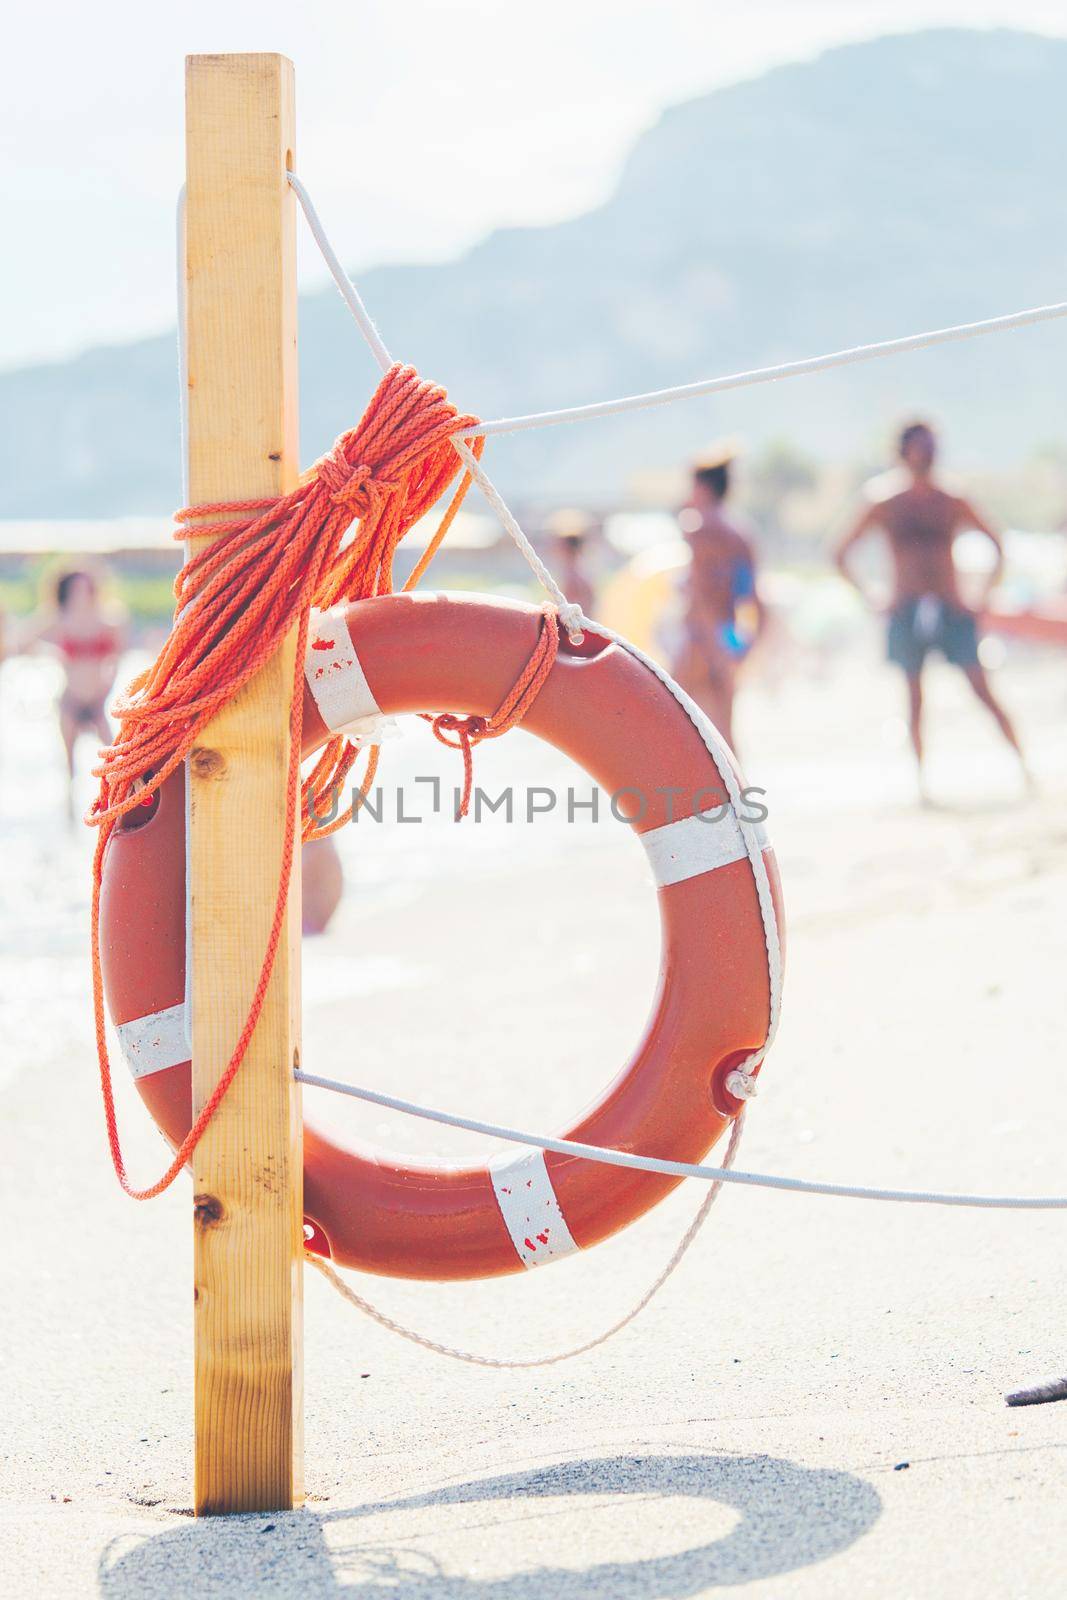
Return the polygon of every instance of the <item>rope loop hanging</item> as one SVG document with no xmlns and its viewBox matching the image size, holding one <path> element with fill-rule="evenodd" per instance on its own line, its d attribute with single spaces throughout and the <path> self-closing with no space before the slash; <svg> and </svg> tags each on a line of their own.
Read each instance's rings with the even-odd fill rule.
<svg viewBox="0 0 1067 1600">
<path fill-rule="evenodd" d="M 473 747 L 484 740 L 500 737 L 521 722 L 546 681 L 558 654 L 560 617 L 554 606 L 546 604 L 542 609 L 542 622 L 537 643 L 522 672 L 503 702 L 489 718 L 476 715 L 464 716 L 448 713 L 426 716 L 437 739 L 448 748 L 462 752 L 465 780 L 454 820 L 460 820 L 468 814 L 473 786 Z"/>
</svg>

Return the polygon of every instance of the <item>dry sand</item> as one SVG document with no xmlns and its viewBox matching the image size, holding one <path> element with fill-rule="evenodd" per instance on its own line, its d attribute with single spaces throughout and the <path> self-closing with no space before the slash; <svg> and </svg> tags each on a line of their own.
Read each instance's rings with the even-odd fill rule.
<svg viewBox="0 0 1067 1600">
<path fill-rule="evenodd" d="M 200 1522 L 191 1519 L 190 1199 L 183 1186 L 147 1207 L 118 1193 L 104 1151 L 80 952 L 84 848 L 30 815 L 6 785 L 12 852 L 5 910 L 27 931 L 5 939 L 5 1086 L 0 1181 L 9 1235 L 0 1571 L 11 1595 L 134 1597 L 352 1595 L 395 1600 L 575 1600 L 586 1596 L 695 1597 L 726 1588 L 756 1597 L 1038 1597 L 1064 1593 L 1067 1405 L 1008 1411 L 1002 1391 L 1066 1363 L 1063 1215 L 962 1213 L 727 1190 L 704 1236 L 659 1299 L 623 1336 L 588 1358 L 533 1374 L 487 1373 L 430 1356 L 357 1317 L 314 1275 L 307 1284 L 307 1506 L 297 1513 Z M 920 814 L 910 802 L 892 680 L 856 674 L 752 696 L 743 720 L 752 780 L 767 783 L 791 916 L 785 1022 L 741 1151 L 743 1166 L 872 1182 L 1031 1191 L 1064 1191 L 1063 989 L 1067 843 L 1063 665 L 1020 658 L 1003 676 L 1038 749 L 1043 796 L 1021 806 L 987 728 L 946 672 L 933 685 L 944 808 Z M 559 1127 L 623 1060 L 651 996 L 657 939 L 640 853 L 621 829 L 544 826 L 453 834 L 426 826 L 346 840 L 353 880 L 336 931 L 307 952 L 309 1064 L 530 1126 Z M 687 1187 L 623 1237 L 541 1274 L 464 1287 L 361 1283 L 384 1307 L 439 1337 L 499 1355 L 551 1349 L 591 1334 L 634 1298 L 665 1258 L 700 1196 Z M 308 1094 L 306 1109 L 402 1149 L 466 1154 L 479 1143 Z M 554 760 L 518 737 L 484 753 L 484 777 L 543 781 Z M 163 1148 L 124 1084 L 125 1123 L 135 1172 L 155 1172 Z M 423 744 L 395 755 L 399 771 L 437 769 Z"/>
</svg>

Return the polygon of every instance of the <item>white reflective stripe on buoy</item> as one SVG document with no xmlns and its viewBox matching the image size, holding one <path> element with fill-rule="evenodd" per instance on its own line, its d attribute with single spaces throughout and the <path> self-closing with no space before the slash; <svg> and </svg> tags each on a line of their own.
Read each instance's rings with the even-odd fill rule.
<svg viewBox="0 0 1067 1600">
<path fill-rule="evenodd" d="M 386 721 L 376 701 L 351 638 L 342 607 L 323 612 L 312 611 L 309 624 L 305 677 L 323 720 L 331 731 L 374 742 L 374 736 Z"/>
<path fill-rule="evenodd" d="M 120 1046 L 132 1075 L 136 1080 L 190 1060 L 191 1052 L 186 1030 L 186 1008 L 183 1002 L 163 1010 L 116 1025 Z"/>
<path fill-rule="evenodd" d="M 507 1151 L 491 1160 L 488 1168 L 496 1200 L 518 1256 L 528 1269 L 574 1253 L 579 1247 L 573 1238 L 562 1213 L 542 1151 L 534 1150 L 515 1155 Z"/>
<path fill-rule="evenodd" d="M 694 814 L 640 834 L 640 840 L 647 853 L 657 885 L 666 886 L 694 877 L 746 858 L 748 852 L 741 825 L 731 811 L 723 814 L 721 806 L 710 811 Z M 769 842 L 762 823 L 750 823 L 745 826 L 755 838 L 762 852 Z"/>
</svg>

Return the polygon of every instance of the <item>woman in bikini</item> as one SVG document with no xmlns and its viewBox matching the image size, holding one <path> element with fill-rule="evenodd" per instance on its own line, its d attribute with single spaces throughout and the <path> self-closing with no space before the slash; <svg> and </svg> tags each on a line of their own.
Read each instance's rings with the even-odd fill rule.
<svg viewBox="0 0 1067 1600">
<path fill-rule="evenodd" d="M 103 745 L 111 742 L 112 734 L 105 707 L 114 682 L 123 641 L 121 625 L 104 611 L 97 576 L 86 567 L 64 569 L 54 581 L 52 604 L 34 618 L 18 644 L 23 651 L 42 644 L 52 647 L 64 668 L 65 682 L 57 703 L 58 719 L 68 765 L 68 805 L 71 816 L 74 811 L 74 752 L 79 733 L 93 733 Z"/>
<path fill-rule="evenodd" d="M 707 714 L 731 747 L 735 747 L 733 724 L 734 700 L 741 666 L 765 625 L 767 615 L 759 593 L 755 553 L 750 539 L 725 511 L 735 447 L 724 441 L 693 463 L 691 499 L 679 518 L 692 556 L 682 585 L 682 618 L 671 647 L 671 670 L 676 679 Z"/>
</svg>

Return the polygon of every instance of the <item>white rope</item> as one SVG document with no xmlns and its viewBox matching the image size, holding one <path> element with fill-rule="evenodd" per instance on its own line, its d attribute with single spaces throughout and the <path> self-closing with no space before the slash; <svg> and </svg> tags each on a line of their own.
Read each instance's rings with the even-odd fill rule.
<svg viewBox="0 0 1067 1600">
<path fill-rule="evenodd" d="M 780 944 L 770 886 L 758 833 L 743 820 L 741 790 L 727 746 L 705 714 L 658 663 L 620 635 L 584 617 L 579 605 L 568 600 L 464 439 L 455 438 L 454 447 L 504 527 L 559 610 L 560 619 L 573 642 L 579 644 L 588 630 L 628 651 L 661 681 L 686 713 L 703 740 L 727 790 L 734 816 L 744 838 L 758 893 L 768 958 L 770 997 L 769 1032 L 763 1046 L 741 1062 L 737 1070 L 741 1082 L 759 1065 L 778 1028 L 782 968 Z M 392 358 L 356 287 L 342 267 L 303 183 L 291 172 L 288 177 L 335 282 L 383 372 L 392 365 Z"/>
<path fill-rule="evenodd" d="M 557 607 L 561 621 L 573 643 L 581 643 L 582 635 L 575 622 L 581 609 L 569 602 L 464 438 L 456 437 L 453 444 L 464 465 L 536 576 Z M 380 369 L 385 373 L 393 363 L 393 359 L 357 288 L 345 271 L 331 244 L 307 190 L 295 174 L 289 173 L 288 178 L 308 222 L 311 231 L 337 287 L 364 337 Z"/>
<path fill-rule="evenodd" d="M 790 378 L 976 338 L 991 333 L 1014 330 L 1067 317 L 1067 302 L 1059 302 L 985 319 L 872 343 L 799 360 L 588 404 L 481 422 L 474 432 L 484 437 L 578 421 L 590 420 Z M 386 349 L 359 295 L 336 256 L 304 185 L 292 174 L 288 176 L 332 276 L 384 370 L 390 363 Z"/>
<path fill-rule="evenodd" d="M 384 373 L 392 364 L 392 359 L 356 287 L 343 268 L 328 238 L 305 186 L 293 172 L 287 172 L 288 181 L 299 202 L 314 238 L 338 289 L 353 315 L 380 368 Z"/>
<path fill-rule="evenodd" d="M 514 1359 L 491 1358 L 440 1343 L 396 1321 L 349 1287 L 327 1261 L 311 1252 L 305 1252 L 305 1261 L 317 1269 L 347 1302 L 383 1327 L 424 1348 L 469 1364 L 498 1369 L 518 1369 L 548 1366 L 580 1356 L 604 1344 L 630 1324 L 646 1308 L 678 1266 L 697 1236 L 721 1189 L 721 1181 L 711 1187 L 689 1226 L 665 1266 L 653 1282 L 626 1314 L 597 1335 L 577 1346 L 545 1356 Z M 733 1124 L 729 1143 L 723 1159 L 724 1171 L 731 1166 L 740 1142 L 744 1115 L 743 1110 Z"/>
<path fill-rule="evenodd" d="M 1067 1210 L 1067 1196 L 1012 1196 L 882 1188 L 826 1182 L 728 1169 L 725 1163 L 720 1167 L 669 1160 L 575 1141 L 531 1134 L 517 1129 L 427 1107 L 394 1096 L 298 1070 L 293 1074 L 300 1083 L 331 1090 L 378 1106 L 462 1130 L 604 1164 L 679 1178 L 693 1178 L 714 1183 L 726 1182 L 786 1192 L 842 1198 L 980 1209 L 1027 1210 Z"/>
<path fill-rule="evenodd" d="M 188 505 L 190 497 L 189 480 L 189 414 L 187 324 L 186 222 L 186 187 L 183 183 L 179 191 L 175 220 L 177 329 L 179 394 L 180 442 L 180 464 L 182 488 L 182 505 Z M 186 559 L 188 559 L 188 541 L 185 541 Z"/>
<path fill-rule="evenodd" d="M 616 633 L 585 618 L 578 606 L 572 606 L 575 626 L 618 644 L 646 666 L 671 692 L 700 734 L 725 785 L 735 819 L 745 841 L 759 901 L 767 957 L 769 994 L 769 1026 L 764 1044 L 732 1069 L 725 1079 L 726 1090 L 742 1102 L 756 1096 L 758 1083 L 754 1075 L 777 1031 L 781 1004 L 782 962 L 780 942 L 768 873 L 758 833 L 743 819 L 740 787 L 726 746 L 708 718 L 658 664 Z M 399 1323 L 350 1288 L 326 1262 L 309 1252 L 307 1258 L 347 1302 L 384 1327 L 429 1350 L 470 1364 L 498 1368 L 532 1368 L 554 1364 L 584 1354 L 604 1343 L 628 1326 L 661 1290 L 699 1234 L 730 1170 L 740 1144 L 744 1122 L 744 1108 L 734 1121 L 721 1169 L 712 1169 L 711 1187 L 666 1265 L 635 1305 L 620 1319 L 591 1340 L 573 1348 L 544 1357 L 511 1360 L 487 1357 L 447 1346 Z M 300 1083 L 334 1090 L 378 1105 L 502 1139 L 581 1154 L 600 1148 L 562 1140 L 543 1140 L 472 1119 L 415 1107 L 413 1103 L 297 1070 L 293 1074 Z M 637 1158 L 613 1160 L 624 1153 L 601 1151 L 611 1164 L 658 1168 Z M 684 1164 L 662 1163 L 686 1168 L 682 1175 L 698 1175 Z"/>
<path fill-rule="evenodd" d="M 661 666 L 617 633 L 585 618 L 580 607 L 569 602 L 467 443 L 468 438 L 605 416 L 790 377 L 1067 316 L 1066 303 L 757 370 L 606 402 L 486 423 L 452 442 L 464 465 L 557 608 L 564 627 L 575 644 L 588 630 L 628 651 L 661 681 L 696 726 L 722 779 L 744 839 L 759 900 L 768 963 L 769 1022 L 766 1040 L 731 1073 L 727 1087 L 740 1099 L 750 1098 L 756 1091 L 755 1073 L 776 1033 L 780 1014 L 782 971 L 781 948 L 768 873 L 757 833 L 743 820 L 740 787 L 727 748 L 710 721 Z M 735 1119 L 721 1168 L 650 1158 L 573 1141 L 538 1137 L 510 1128 L 423 1107 L 401 1099 L 296 1070 L 296 1080 L 425 1119 L 508 1141 L 613 1165 L 680 1177 L 697 1177 L 713 1185 L 665 1267 L 633 1308 L 601 1334 L 577 1347 L 545 1357 L 507 1360 L 482 1356 L 442 1344 L 400 1324 L 350 1288 L 327 1262 L 309 1253 L 307 1258 L 347 1302 L 382 1326 L 427 1349 L 477 1366 L 513 1369 L 550 1365 L 593 1350 L 627 1326 L 657 1294 L 693 1243 L 725 1181 L 792 1192 L 876 1200 L 1002 1209 L 1067 1209 L 1067 1197 L 1005 1197 L 867 1188 L 732 1171 L 732 1165 L 743 1131 L 744 1111 Z M 291 173 L 288 178 L 332 276 L 382 371 L 388 370 L 393 360 L 356 288 L 343 269 L 303 184 Z"/>
<path fill-rule="evenodd" d="M 778 1027 L 782 967 L 780 945 L 769 880 L 758 835 L 744 820 L 740 787 L 728 749 L 709 719 L 661 666 L 619 634 L 585 618 L 579 605 L 569 602 L 516 519 L 464 439 L 455 438 L 452 444 L 533 572 L 559 609 L 560 620 L 574 643 L 580 643 L 587 630 L 625 649 L 653 673 L 675 698 L 699 732 L 725 786 L 736 821 L 741 828 L 758 893 L 768 958 L 770 997 L 769 1032 L 763 1046 L 736 1068 L 742 1083 L 759 1064 Z M 354 283 L 348 277 L 331 245 L 305 186 L 292 172 L 288 178 L 336 284 L 383 372 L 392 365 L 392 357 Z"/>
<path fill-rule="evenodd" d="M 762 915 L 769 973 L 769 1033 L 763 1047 L 740 1063 L 727 1078 L 727 1086 L 739 1099 L 749 1098 L 757 1091 L 753 1074 L 776 1030 L 780 1006 L 781 953 L 768 876 L 757 836 L 741 819 L 741 794 L 728 751 L 707 718 L 660 667 L 616 635 L 597 628 L 603 637 L 619 642 L 654 672 L 675 696 L 700 733 L 726 788 L 752 864 Z M 560 620 L 573 644 L 580 644 L 589 625 L 577 603 L 570 603 L 464 438 L 455 437 L 453 447 L 531 569 L 558 608 Z M 290 173 L 290 181 L 338 289 L 352 313 L 380 368 L 384 371 L 392 364 L 391 356 L 358 291 L 340 264 L 304 186 Z M 567 1358 L 605 1341 L 628 1324 L 658 1292 L 698 1235 L 719 1190 L 716 1184 L 705 1199 L 664 1271 L 628 1315 L 582 1349 L 519 1365 L 540 1365 Z M 511 1365 L 452 1351 L 399 1326 L 345 1286 L 331 1269 L 319 1266 L 348 1301 L 384 1324 L 429 1348 L 484 1364 Z M 734 1122 L 724 1166 L 732 1164 L 741 1136 L 743 1115 Z"/>
<path fill-rule="evenodd" d="M 453 440 L 455 447 L 466 467 L 538 580 L 552 599 L 558 610 L 560 620 L 573 644 L 581 644 L 583 637 L 583 620 L 580 606 L 568 600 L 480 463 L 466 442 Z"/>
<path fill-rule="evenodd" d="M 770 882 L 759 833 L 745 818 L 745 809 L 739 781 L 727 746 L 715 726 L 691 698 L 661 665 L 626 638 L 604 625 L 591 621 L 579 612 L 579 627 L 619 646 L 636 659 L 662 683 L 686 713 L 705 744 L 726 789 L 734 819 L 741 831 L 757 891 L 767 955 L 769 990 L 769 1026 L 764 1043 L 737 1065 L 734 1093 L 744 1099 L 743 1085 L 751 1084 L 751 1094 L 756 1090 L 751 1076 L 762 1061 L 776 1035 L 780 1017 L 783 967 L 781 945 Z"/>
<path fill-rule="evenodd" d="M 477 434 L 489 436 L 609 416 L 776 381 L 979 337 L 986 334 L 1023 328 L 1067 316 L 1067 302 L 1051 304 L 983 320 L 910 335 L 771 366 L 599 402 L 509 418 L 495 419 L 478 425 Z"/>
<path fill-rule="evenodd" d="M 759 900 L 767 950 L 770 993 L 769 1029 L 765 1044 L 740 1063 L 735 1087 L 743 1091 L 753 1087 L 751 1076 L 776 1034 L 780 1013 L 782 966 L 780 944 L 769 880 L 757 832 L 743 819 L 740 788 L 728 751 L 710 721 L 658 663 L 614 631 L 585 618 L 577 605 L 569 604 L 497 490 L 464 441 L 456 439 L 456 449 L 543 586 L 559 605 L 562 621 L 575 636 L 588 630 L 628 651 L 662 682 L 697 727 L 724 783 L 746 846 Z M 662 1160 L 560 1140 L 551 1140 L 439 1111 L 297 1071 L 297 1079 L 435 1121 L 539 1148 L 580 1155 L 609 1164 L 717 1182 L 728 1181 L 795 1192 L 901 1202 L 1004 1209 L 1067 1209 L 1067 1197 L 1005 1197 L 884 1189 L 814 1182 Z M 799 374 L 1067 316 L 1067 302 L 791 363 L 609 402 L 480 425 L 478 431 L 486 434 L 600 415 Z M 338 261 L 304 185 L 292 173 L 288 177 L 335 281 L 383 371 L 391 364 L 391 357 L 357 290 Z"/>
<path fill-rule="evenodd" d="M 569 602 L 464 437 L 455 437 L 452 445 L 538 580 L 556 604 L 561 621 L 573 643 L 581 643 L 586 628 L 621 646 L 646 666 L 668 688 L 700 734 L 725 787 L 738 825 L 744 838 L 760 904 L 768 964 L 769 1022 L 767 1040 L 730 1073 L 725 1086 L 741 1100 L 756 1094 L 754 1073 L 775 1033 L 781 1007 L 782 959 L 771 888 L 758 836 L 742 819 L 741 792 L 728 751 L 708 719 L 663 669 L 623 638 L 584 619 L 581 607 Z M 309 1259 L 349 1304 L 414 1344 L 479 1366 L 545 1366 L 594 1349 L 627 1326 L 660 1291 L 701 1230 L 722 1185 L 715 1180 L 665 1268 L 628 1314 L 593 1340 L 560 1354 L 511 1362 L 453 1349 L 401 1325 L 350 1288 L 327 1263 L 309 1255 Z M 354 284 L 343 270 L 304 186 L 290 173 L 290 182 L 333 278 L 382 371 L 392 366 L 389 351 Z M 721 1172 L 730 1170 L 739 1145 L 745 1112 L 734 1120 Z M 302 1082 L 347 1089 L 327 1080 L 297 1073 Z"/>
</svg>

